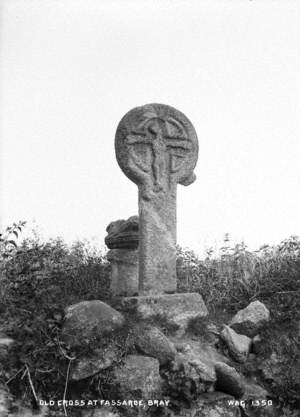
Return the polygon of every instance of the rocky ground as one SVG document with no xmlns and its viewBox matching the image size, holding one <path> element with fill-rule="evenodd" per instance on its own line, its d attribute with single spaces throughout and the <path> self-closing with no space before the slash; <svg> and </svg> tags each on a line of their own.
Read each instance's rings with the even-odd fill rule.
<svg viewBox="0 0 300 417">
<path fill-rule="evenodd" d="M 58 416 L 99 417 L 136 416 L 194 417 L 281 417 L 298 417 L 297 411 L 289 412 L 278 407 L 279 401 L 272 391 L 272 383 L 280 377 L 281 367 L 286 362 L 274 354 L 267 359 L 263 356 L 264 330 L 268 324 L 271 315 L 265 305 L 258 300 L 250 303 L 245 309 L 241 310 L 226 324 L 211 320 L 207 314 L 190 319 L 183 330 L 161 316 L 149 320 L 121 310 L 116 302 L 115 309 L 102 301 L 95 300 L 81 302 L 66 308 L 61 331 L 61 348 L 69 362 L 63 400 L 69 400 L 68 406 L 58 405 L 56 398 L 53 405 L 44 397 L 44 405 L 35 411 L 24 407 L 12 397 L 8 390 L 9 383 L 0 388 L 0 417 Z M 2 333 L 0 340 L 1 363 L 8 360 L 14 341 Z M 28 379 L 32 396 L 39 402 L 39 393 L 35 392 L 28 369 L 24 369 L 22 377 Z M 122 400 L 138 400 L 143 402 L 132 407 L 128 404 L 122 406 Z M 77 399 L 83 401 L 84 406 L 72 406 Z M 108 401 L 99 408 L 101 398 Z M 112 400 L 120 400 L 120 404 L 114 404 Z"/>
</svg>

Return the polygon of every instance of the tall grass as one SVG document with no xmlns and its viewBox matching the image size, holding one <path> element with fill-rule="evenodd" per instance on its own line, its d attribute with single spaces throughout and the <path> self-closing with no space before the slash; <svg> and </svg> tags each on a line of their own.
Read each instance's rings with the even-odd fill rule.
<svg viewBox="0 0 300 417">
<path fill-rule="evenodd" d="M 194 291 L 201 292 L 208 306 L 213 309 L 225 307 L 233 311 L 246 306 L 249 302 L 258 299 L 267 303 L 276 304 L 288 303 L 292 309 L 291 300 L 299 301 L 300 289 L 300 240 L 295 235 L 275 246 L 264 245 L 258 250 L 253 252 L 249 251 L 244 243 L 231 245 L 228 236 L 225 236 L 223 247 L 217 252 L 209 250 L 205 259 L 201 261 L 193 251 L 183 249 L 178 246 L 177 267 L 178 287 L 181 292 Z"/>
</svg>

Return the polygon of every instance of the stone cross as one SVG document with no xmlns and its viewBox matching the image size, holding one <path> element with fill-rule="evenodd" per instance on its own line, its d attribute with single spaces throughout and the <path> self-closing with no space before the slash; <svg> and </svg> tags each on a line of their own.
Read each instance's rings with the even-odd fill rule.
<svg viewBox="0 0 300 417">
<path fill-rule="evenodd" d="M 139 295 L 146 295 L 176 292 L 176 193 L 177 183 L 184 185 L 190 185 L 195 179 L 194 171 L 198 156 L 198 143 L 195 129 L 185 115 L 172 107 L 161 104 L 151 104 L 132 109 L 127 113 L 119 123 L 116 134 L 115 143 L 117 160 L 122 170 L 139 187 Z"/>
</svg>

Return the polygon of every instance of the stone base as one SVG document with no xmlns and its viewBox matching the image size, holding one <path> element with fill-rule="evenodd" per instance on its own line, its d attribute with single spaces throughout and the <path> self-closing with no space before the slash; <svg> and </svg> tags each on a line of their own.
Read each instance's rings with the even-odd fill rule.
<svg viewBox="0 0 300 417">
<path fill-rule="evenodd" d="M 134 296 L 138 294 L 138 250 L 122 249 L 111 249 L 107 254 L 107 258 L 110 262 L 111 266 L 111 291 L 114 296 Z"/>
<path fill-rule="evenodd" d="M 178 293 L 174 294 L 165 294 L 149 296 L 127 297 L 123 298 L 122 303 L 122 308 L 127 311 L 137 313 L 138 318 L 144 320 L 154 320 L 156 319 L 164 322 L 174 328 L 174 330 L 185 331 L 187 328 L 191 319 L 204 317 L 208 315 L 208 311 L 200 294 L 196 293 Z"/>
</svg>

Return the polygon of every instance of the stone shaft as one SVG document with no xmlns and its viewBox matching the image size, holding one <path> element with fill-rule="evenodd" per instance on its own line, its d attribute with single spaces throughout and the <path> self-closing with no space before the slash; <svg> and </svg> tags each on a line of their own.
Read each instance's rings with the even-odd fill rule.
<svg viewBox="0 0 300 417">
<path fill-rule="evenodd" d="M 139 294 L 144 295 L 167 293 L 171 293 L 175 292 L 177 287 L 176 274 L 176 184 L 175 184 L 166 192 L 155 195 L 149 200 L 143 198 L 139 191 L 139 199 L 140 237 L 139 256 Z"/>
</svg>

